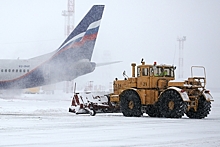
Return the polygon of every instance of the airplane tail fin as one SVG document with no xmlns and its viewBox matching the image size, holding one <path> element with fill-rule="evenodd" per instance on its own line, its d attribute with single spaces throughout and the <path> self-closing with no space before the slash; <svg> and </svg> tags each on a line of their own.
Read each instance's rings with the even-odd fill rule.
<svg viewBox="0 0 220 147">
<path fill-rule="evenodd" d="M 104 5 L 94 5 L 86 15 L 81 21 L 75 28 L 71 33 L 61 45 L 58 49 L 57 52 L 61 52 L 68 49 L 77 49 L 75 48 L 82 50 L 79 52 L 83 52 L 84 58 L 91 60 L 92 55 L 95 43 L 99 28 L 103 12 L 104 8 Z"/>
</svg>

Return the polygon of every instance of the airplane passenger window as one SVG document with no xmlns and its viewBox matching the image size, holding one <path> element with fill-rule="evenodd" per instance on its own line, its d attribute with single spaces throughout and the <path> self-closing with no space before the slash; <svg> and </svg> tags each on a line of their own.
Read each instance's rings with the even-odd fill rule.
<svg viewBox="0 0 220 147">
<path fill-rule="evenodd" d="M 9 68 L 8 72 L 12 71 L 10 70 Z"/>
<path fill-rule="evenodd" d="M 14 72 L 14 69 L 12 69 L 12 72 Z"/>
<path fill-rule="evenodd" d="M 21 68 L 19 71 L 22 72 Z"/>
<path fill-rule="evenodd" d="M 27 72 L 29 72 L 29 69 L 27 69 Z"/>
<path fill-rule="evenodd" d="M 3 69 L 1 69 L 1 72 L 3 72 Z"/>
<path fill-rule="evenodd" d="M 7 72 L 7 69 L 5 69 L 5 72 Z"/>
<path fill-rule="evenodd" d="M 16 69 L 16 72 L 18 72 L 18 69 Z"/>
<path fill-rule="evenodd" d="M 25 72 L 25 69 L 22 71 Z"/>
</svg>

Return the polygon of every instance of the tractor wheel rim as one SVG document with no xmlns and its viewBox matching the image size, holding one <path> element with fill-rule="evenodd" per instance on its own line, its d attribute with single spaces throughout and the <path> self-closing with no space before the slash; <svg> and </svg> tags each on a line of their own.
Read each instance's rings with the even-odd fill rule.
<svg viewBox="0 0 220 147">
<path fill-rule="evenodd" d="M 174 108 L 174 102 L 173 101 L 169 101 L 168 106 L 170 110 L 173 110 Z"/>
<path fill-rule="evenodd" d="M 128 105 L 129 109 L 133 109 L 134 107 L 134 102 L 132 101 L 130 101 Z"/>
</svg>

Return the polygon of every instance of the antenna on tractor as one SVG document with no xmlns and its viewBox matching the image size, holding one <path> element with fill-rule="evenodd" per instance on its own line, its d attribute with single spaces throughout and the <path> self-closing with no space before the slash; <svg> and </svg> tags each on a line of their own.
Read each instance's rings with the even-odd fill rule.
<svg viewBox="0 0 220 147">
<path fill-rule="evenodd" d="M 124 70 L 123 75 L 125 78 L 125 79 L 129 78 L 126 74 Z"/>
</svg>

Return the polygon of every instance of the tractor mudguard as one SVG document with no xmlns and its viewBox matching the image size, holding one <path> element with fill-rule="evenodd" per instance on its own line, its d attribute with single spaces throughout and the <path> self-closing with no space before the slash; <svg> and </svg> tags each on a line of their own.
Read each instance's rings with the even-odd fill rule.
<svg viewBox="0 0 220 147">
<path fill-rule="evenodd" d="M 207 101 L 214 101 L 214 100 L 211 94 L 210 93 L 206 93 L 204 90 L 203 95 Z"/>
<path fill-rule="evenodd" d="M 120 94 L 119 94 L 119 98 L 121 93 L 123 93 L 123 91 L 128 90 L 132 90 L 136 92 L 138 95 L 140 99 L 141 97 L 141 93 L 135 88 L 130 88 L 122 90 Z"/>
<path fill-rule="evenodd" d="M 191 100 L 189 98 L 186 91 L 184 91 L 181 89 L 177 87 L 170 87 L 167 89 L 172 89 L 178 92 L 180 95 L 182 99 L 182 100 L 187 102 Z M 165 91 L 166 91 L 166 90 L 165 89 Z M 163 90 L 163 92 L 164 92 L 164 91 Z M 162 93 L 161 92 L 161 94 L 162 94 Z"/>
<path fill-rule="evenodd" d="M 126 88 L 128 89 L 121 90 L 119 96 L 122 92 L 123 94 L 123 91 L 131 89 L 129 90 L 133 90 L 139 94 L 136 88 Z"/>
</svg>

